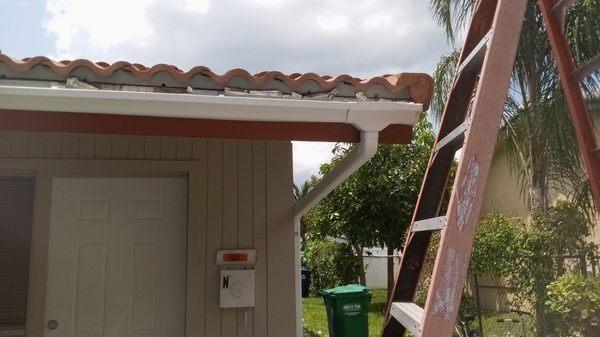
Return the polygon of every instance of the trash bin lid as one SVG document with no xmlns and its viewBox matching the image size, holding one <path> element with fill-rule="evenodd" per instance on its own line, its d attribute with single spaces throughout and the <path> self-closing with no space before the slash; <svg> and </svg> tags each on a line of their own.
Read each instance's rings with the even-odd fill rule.
<svg viewBox="0 0 600 337">
<path fill-rule="evenodd" d="M 364 286 L 357 284 L 350 284 L 348 285 L 335 287 L 335 288 L 321 290 L 321 294 L 334 295 L 332 296 L 339 295 L 343 295 L 347 294 L 350 295 L 364 293 L 368 292 L 368 288 Z"/>
</svg>

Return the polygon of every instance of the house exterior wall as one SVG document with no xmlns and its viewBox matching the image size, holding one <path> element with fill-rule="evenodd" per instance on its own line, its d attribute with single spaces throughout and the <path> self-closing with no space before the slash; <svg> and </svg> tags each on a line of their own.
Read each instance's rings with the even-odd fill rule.
<svg viewBox="0 0 600 337">
<path fill-rule="evenodd" d="M 482 214 L 488 214 L 496 212 L 502 213 L 510 216 L 527 218 L 529 212 L 528 201 L 525 195 L 521 191 L 518 182 L 519 178 L 515 172 L 511 172 L 506 151 L 497 147 L 492 162 L 488 178 L 484 200 Z"/>
<path fill-rule="evenodd" d="M 42 252 L 31 259 L 30 302 L 27 332 L 28 336 L 41 335 L 45 289 L 45 254 L 47 246 L 47 224 L 52 176 L 145 175 L 185 174 L 188 178 L 188 245 L 186 311 L 186 335 L 191 336 L 221 337 L 261 336 L 290 336 L 296 332 L 295 278 L 292 180 L 291 142 L 121 136 L 106 135 L 0 132 L 0 174 L 30 174 L 36 177 L 36 209 L 32 250 Z M 253 248 L 257 251 L 255 305 L 252 309 L 219 309 L 219 270 L 216 264 L 216 252 L 221 249 L 233 249 Z"/>
<path fill-rule="evenodd" d="M 526 220 L 529 216 L 528 196 L 522 193 L 518 184 L 519 178 L 518 173 L 511 172 L 508 162 L 507 152 L 502 149 L 499 149 L 495 152 L 487 184 L 482 214 L 488 214 L 497 212 L 505 214 L 512 217 L 520 217 Z M 592 230 L 591 241 L 600 244 L 600 224 L 596 224 Z M 565 197 L 557 192 L 551 193 L 551 198 L 550 202 L 553 203 Z"/>
<path fill-rule="evenodd" d="M 487 214 L 495 212 L 499 212 L 512 216 L 525 218 L 529 217 L 528 197 L 520 192 L 520 188 L 518 184 L 518 177 L 517 173 L 511 172 L 508 162 L 508 155 L 504 149 L 497 147 L 494 156 L 489 174 L 484 202 L 482 210 L 482 214 Z M 591 241 L 600 244 L 600 223 L 593 228 L 592 232 Z M 600 110 L 596 109 L 590 112 L 592 116 L 593 124 L 597 126 L 600 125 Z M 562 198 L 565 198 L 561 194 L 551 191 L 550 202 L 553 203 Z M 600 143 L 600 129 L 596 128 L 596 135 L 597 143 Z"/>
</svg>

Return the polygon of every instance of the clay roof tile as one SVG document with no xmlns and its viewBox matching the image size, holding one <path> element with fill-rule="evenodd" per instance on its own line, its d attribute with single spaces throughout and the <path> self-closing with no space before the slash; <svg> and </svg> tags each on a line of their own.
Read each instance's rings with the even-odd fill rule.
<svg viewBox="0 0 600 337">
<path fill-rule="evenodd" d="M 140 64 L 121 61 L 110 64 L 106 62 L 95 62 L 85 59 L 54 61 L 46 57 L 40 56 L 18 60 L 0 53 L 0 62 L 5 64 L 14 72 L 26 72 L 39 65 L 48 66 L 52 72 L 64 76 L 68 75 L 77 68 L 84 67 L 100 78 L 108 78 L 118 70 L 124 70 L 130 72 L 137 80 L 146 81 L 152 78 L 157 72 L 166 72 L 175 80 L 181 82 L 190 81 L 194 75 L 201 75 L 209 78 L 217 86 L 226 86 L 235 77 L 241 77 L 256 88 L 260 88 L 272 80 L 280 81 L 291 91 L 296 91 L 308 81 L 314 81 L 324 92 L 332 90 L 341 84 L 349 85 L 357 91 L 366 92 L 375 86 L 381 86 L 391 93 L 396 93 L 408 91 L 409 95 L 406 100 L 423 104 L 425 110 L 430 104 L 433 88 L 433 81 L 429 75 L 422 73 L 402 73 L 379 76 L 368 79 L 362 79 L 348 75 L 340 75 L 336 77 L 318 75 L 314 73 L 295 73 L 287 75 L 277 71 L 263 71 L 253 75 L 243 69 L 232 69 L 221 75 L 215 73 L 206 67 L 197 66 L 186 72 L 176 66 L 164 64 L 157 64 L 151 67 Z"/>
</svg>

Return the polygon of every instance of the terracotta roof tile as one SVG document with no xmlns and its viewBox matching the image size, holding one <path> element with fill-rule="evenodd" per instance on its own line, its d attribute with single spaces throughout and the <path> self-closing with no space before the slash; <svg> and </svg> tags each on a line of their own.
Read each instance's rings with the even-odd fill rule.
<svg viewBox="0 0 600 337">
<path fill-rule="evenodd" d="M 433 81 L 429 75 L 422 73 L 404 73 L 379 76 L 368 79 L 362 79 L 348 75 L 342 75 L 335 77 L 318 75 L 314 73 L 295 73 L 287 75 L 277 71 L 264 71 L 253 75 L 243 69 L 232 69 L 221 75 L 213 72 L 208 68 L 203 66 L 196 66 L 188 71 L 184 71 L 175 66 L 166 64 L 158 64 L 150 67 L 140 64 L 121 61 L 110 64 L 105 62 L 95 62 L 85 59 L 55 61 L 43 56 L 39 56 L 20 60 L 12 58 L 4 54 L 0 54 L 0 64 L 5 64 L 13 73 L 8 75 L 5 70 L 0 67 L 0 76 L 7 78 L 12 78 L 19 74 L 30 72 L 37 66 L 46 66 L 55 74 L 59 76 L 69 76 L 79 68 L 87 68 L 96 78 L 87 81 L 89 82 L 120 83 L 113 78 L 118 71 L 125 71 L 134 76 L 136 82 L 132 84 L 148 85 L 158 73 L 168 73 L 176 82 L 193 86 L 191 82 L 195 77 L 200 76 L 211 83 L 211 88 L 234 87 L 242 89 L 272 89 L 273 81 L 282 82 L 284 88 L 300 92 L 309 90 L 314 93 L 314 85 L 307 85 L 311 81 L 317 84 L 317 92 L 328 92 L 343 85 L 352 87 L 355 92 L 370 92 L 370 97 L 404 100 L 423 104 L 425 110 L 429 106 L 433 88 Z M 230 85 L 234 78 L 243 78 L 248 84 Z M 388 91 L 380 94 L 376 92 Z"/>
</svg>

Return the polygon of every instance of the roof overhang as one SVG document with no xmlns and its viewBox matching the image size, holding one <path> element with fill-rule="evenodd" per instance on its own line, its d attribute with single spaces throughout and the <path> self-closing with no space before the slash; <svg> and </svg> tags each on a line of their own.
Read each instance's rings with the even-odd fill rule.
<svg viewBox="0 0 600 337">
<path fill-rule="evenodd" d="M 0 85 L 0 130 L 147 135 L 280 140 L 331 141 L 355 142 L 360 139 L 359 129 L 379 130 L 381 143 L 408 143 L 412 136 L 412 126 L 418 119 L 423 107 L 420 103 L 376 101 L 313 101 L 290 99 L 220 96 L 61 88 Z"/>
</svg>

